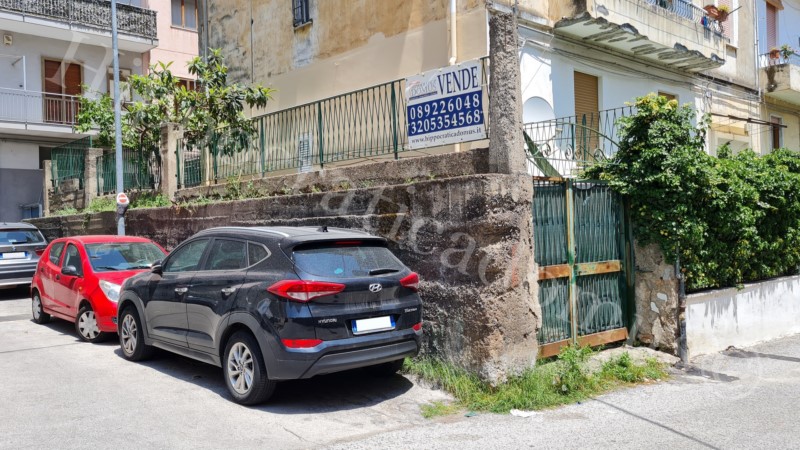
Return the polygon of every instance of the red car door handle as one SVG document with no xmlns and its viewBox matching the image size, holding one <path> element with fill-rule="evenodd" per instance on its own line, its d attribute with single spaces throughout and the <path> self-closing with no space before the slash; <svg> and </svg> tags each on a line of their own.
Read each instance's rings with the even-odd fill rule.
<svg viewBox="0 0 800 450">
<path fill-rule="evenodd" d="M 60 280 L 60 275 L 57 274 L 55 277 L 56 280 Z"/>
</svg>

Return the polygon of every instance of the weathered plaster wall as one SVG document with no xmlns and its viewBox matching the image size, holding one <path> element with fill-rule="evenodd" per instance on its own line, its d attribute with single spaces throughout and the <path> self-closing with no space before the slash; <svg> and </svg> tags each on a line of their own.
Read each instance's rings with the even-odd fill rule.
<svg viewBox="0 0 800 450">
<path fill-rule="evenodd" d="M 676 354 L 678 349 L 677 334 L 678 282 L 675 275 L 674 265 L 667 262 L 659 247 L 655 245 L 641 246 L 635 245 L 635 300 L 636 310 L 635 327 L 636 337 L 641 343 L 660 350 Z"/>
<path fill-rule="evenodd" d="M 425 303 L 425 352 L 442 356 L 461 366 L 475 370 L 488 380 L 497 381 L 524 368 L 534 365 L 537 353 L 536 332 L 540 323 L 540 310 L 535 296 L 536 280 L 533 264 L 531 211 L 532 183 L 528 176 L 488 174 L 486 154 L 469 152 L 470 158 L 459 155 L 457 162 L 449 155 L 430 157 L 428 164 L 418 163 L 420 169 L 439 166 L 441 178 L 426 179 L 420 176 L 416 182 L 404 183 L 392 177 L 373 187 L 348 188 L 344 186 L 325 192 L 284 195 L 199 206 L 132 210 L 127 215 L 126 231 L 130 234 L 149 236 L 169 249 L 196 232 L 209 227 L 227 225 L 328 225 L 363 229 L 388 238 L 393 251 L 422 278 L 422 293 Z M 50 238 L 71 234 L 112 233 L 115 228 L 113 213 L 43 218 L 33 222 Z M 350 169 L 379 174 L 383 168 L 365 165 Z M 285 183 L 299 182 L 291 176 Z"/>
<path fill-rule="evenodd" d="M 790 335 L 800 333 L 800 276 L 790 276 L 747 285 L 741 290 L 731 288 L 692 294 L 687 297 L 687 306 L 686 319 L 688 348 L 691 357 L 725 350 L 731 346 L 744 347 Z"/>
<path fill-rule="evenodd" d="M 332 0 L 310 2 L 312 23 L 296 29 L 292 25 L 291 2 L 276 0 L 208 0 L 209 46 L 222 48 L 231 68 L 230 75 L 233 81 L 256 82 L 278 89 L 267 111 L 281 109 L 378 84 L 448 65 L 449 47 L 448 1 L 444 0 L 433 1 L 411 0 L 354 1 Z M 487 55 L 487 15 L 482 2 L 475 0 L 458 0 L 457 27 L 458 62 Z"/>
</svg>

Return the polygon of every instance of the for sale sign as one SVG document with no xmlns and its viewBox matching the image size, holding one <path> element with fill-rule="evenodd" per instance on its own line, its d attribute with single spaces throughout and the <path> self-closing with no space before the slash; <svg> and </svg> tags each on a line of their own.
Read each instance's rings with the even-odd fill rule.
<svg viewBox="0 0 800 450">
<path fill-rule="evenodd" d="M 408 140 L 407 148 L 412 149 L 432 147 L 487 138 L 484 122 L 482 81 L 483 81 L 482 64 L 476 60 L 428 72 L 407 78 L 405 91 L 406 105 L 406 117 Z"/>
</svg>

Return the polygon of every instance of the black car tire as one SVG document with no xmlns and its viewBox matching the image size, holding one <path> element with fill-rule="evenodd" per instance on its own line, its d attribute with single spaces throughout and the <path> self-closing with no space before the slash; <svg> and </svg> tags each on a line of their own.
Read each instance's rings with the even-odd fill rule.
<svg viewBox="0 0 800 450">
<path fill-rule="evenodd" d="M 228 339 L 223 356 L 222 364 L 225 384 L 233 398 L 237 403 L 245 405 L 254 405 L 264 402 L 271 397 L 275 389 L 276 383 L 268 378 L 266 367 L 258 343 L 250 333 L 243 331 L 237 331 Z M 250 381 L 248 385 L 246 374 L 249 374 Z"/>
<path fill-rule="evenodd" d="M 97 323 L 96 315 L 90 305 L 85 305 L 80 308 L 75 319 L 75 329 L 81 339 L 91 343 L 101 342 L 107 338 L 109 334 L 99 330 Z"/>
<path fill-rule="evenodd" d="M 404 359 L 399 359 L 389 362 L 380 364 L 367 367 L 367 370 L 373 375 L 383 377 L 387 377 L 395 375 L 399 370 L 403 368 Z"/>
<path fill-rule="evenodd" d="M 35 290 L 32 297 L 32 319 L 35 323 L 40 324 L 44 324 L 50 322 L 51 316 L 44 312 L 40 294 Z"/>
<path fill-rule="evenodd" d="M 125 308 L 120 316 L 118 332 L 122 356 L 126 359 L 132 361 L 140 361 L 148 359 L 153 355 L 154 347 L 145 344 L 143 333 L 144 328 L 135 307 L 129 306 Z"/>
</svg>

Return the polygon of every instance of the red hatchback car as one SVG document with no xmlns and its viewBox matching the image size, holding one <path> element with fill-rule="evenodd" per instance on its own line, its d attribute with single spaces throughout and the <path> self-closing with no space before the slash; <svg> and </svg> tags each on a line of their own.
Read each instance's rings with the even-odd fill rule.
<svg viewBox="0 0 800 450">
<path fill-rule="evenodd" d="M 115 320 L 117 313 L 117 304 L 121 285 L 128 278 L 149 268 L 155 262 L 163 259 L 166 253 L 162 247 L 148 239 L 128 236 L 101 235 L 97 236 L 84 236 L 56 239 L 50 243 L 40 258 L 31 285 L 32 309 L 33 320 L 37 323 L 47 323 L 52 316 L 75 323 L 75 328 L 81 339 L 90 342 L 101 341 L 108 333 L 117 331 Z"/>
</svg>

